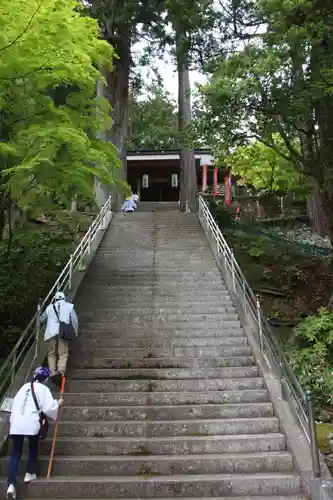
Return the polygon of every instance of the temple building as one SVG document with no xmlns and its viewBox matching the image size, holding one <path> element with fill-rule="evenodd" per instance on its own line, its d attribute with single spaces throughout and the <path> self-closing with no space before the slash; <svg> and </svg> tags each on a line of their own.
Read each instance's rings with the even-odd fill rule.
<svg viewBox="0 0 333 500">
<path fill-rule="evenodd" d="M 167 202 L 174 201 L 179 201 L 179 185 L 180 165 L 179 150 L 156 151 L 150 150 L 143 150 L 137 151 L 129 150 L 127 153 L 127 181 L 131 187 L 133 192 L 137 193 L 142 201 L 150 201 L 154 202 L 161 201 Z M 198 191 L 202 191 L 203 181 L 209 186 L 213 186 L 213 179 L 212 152 L 209 150 L 195 150 L 195 154 Z M 204 165 L 206 168 L 206 179 L 203 179 Z M 219 182 L 223 182 L 222 178 Z"/>
</svg>

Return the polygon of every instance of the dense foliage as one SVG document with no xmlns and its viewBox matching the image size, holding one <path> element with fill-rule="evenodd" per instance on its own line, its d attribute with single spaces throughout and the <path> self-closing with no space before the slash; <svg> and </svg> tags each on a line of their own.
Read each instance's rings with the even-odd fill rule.
<svg viewBox="0 0 333 500">
<path fill-rule="evenodd" d="M 177 109 L 176 104 L 171 95 L 161 86 L 148 87 L 147 95 L 143 97 L 141 94 L 137 94 L 133 92 L 130 102 L 129 127 L 129 138 L 128 145 L 129 149 L 149 149 L 162 150 L 175 149 L 178 147 L 177 128 Z"/>
<path fill-rule="evenodd" d="M 5 356 L 35 313 L 38 299 L 44 297 L 51 287 L 77 244 L 78 238 L 82 232 L 86 231 L 91 222 L 91 217 L 80 215 L 75 216 L 71 214 L 67 216 L 63 215 L 61 220 L 56 226 L 52 225 L 44 227 L 33 224 L 26 224 L 18 226 L 14 232 L 11 253 L 7 256 L 7 249 L 5 244 L 0 245 L 0 311 L 1 323 L 0 346 L 1 358 Z"/>
<path fill-rule="evenodd" d="M 329 234 L 333 239 L 333 191 L 331 187 L 333 179 L 332 166 L 333 146 L 331 120 L 333 109 L 332 87 L 333 83 L 333 5 L 326 1 L 291 0 L 287 2 L 280 0 L 261 0 L 254 2 L 247 1 L 236 3 L 230 0 L 223 9 L 227 40 L 211 65 L 213 74 L 208 84 L 202 89 L 205 100 L 206 117 L 209 121 L 207 133 L 217 141 L 230 148 L 246 144 L 254 138 L 276 151 L 282 158 L 293 163 L 298 172 L 308 178 L 318 190 L 317 196 L 323 208 Z M 279 146 L 283 140 L 283 149 Z"/>
<path fill-rule="evenodd" d="M 333 367 L 333 313 L 327 309 L 323 308 L 319 310 L 317 315 L 309 316 L 300 322 L 294 330 L 294 334 L 287 344 L 287 351 L 291 364 L 295 371 L 303 387 L 311 390 L 314 396 L 317 409 L 328 407 L 333 405 L 333 379 L 332 375 Z"/>
<path fill-rule="evenodd" d="M 305 183 L 303 177 L 295 168 L 294 164 L 281 156 L 274 150 L 268 147 L 259 141 L 242 146 L 237 147 L 234 152 L 225 157 L 217 152 L 217 165 L 221 164 L 222 168 L 225 164 L 232 169 L 233 174 L 239 177 L 239 182 L 252 186 L 259 191 L 268 193 L 279 192 L 282 194 L 289 192 L 300 192 L 305 191 Z"/>
<path fill-rule="evenodd" d="M 10 4 L 2 2 L 0 9 L 0 201 L 2 229 L 5 223 L 4 213 L 8 214 L 12 202 L 24 208 L 29 207 L 37 212 L 51 208 L 60 201 L 65 202 L 73 196 L 92 196 L 93 175 L 111 184 L 116 180 L 115 169 L 119 164 L 114 146 L 97 138 L 99 132 L 110 126 L 109 112 L 110 108 L 108 101 L 96 95 L 96 82 L 103 83 L 100 68 L 112 65 L 113 51 L 112 46 L 100 39 L 97 21 L 81 14 L 81 3 L 75 0 L 54 0 L 36 1 L 13 0 Z"/>
</svg>

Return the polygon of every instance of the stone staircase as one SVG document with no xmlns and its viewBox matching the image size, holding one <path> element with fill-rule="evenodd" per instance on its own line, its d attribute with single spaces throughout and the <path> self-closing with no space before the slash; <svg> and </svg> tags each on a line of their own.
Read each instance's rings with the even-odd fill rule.
<svg viewBox="0 0 333 500">
<path fill-rule="evenodd" d="M 49 499 L 164 498 L 225 498 L 293 500 L 302 498 L 299 475 L 295 472 L 291 453 L 286 448 L 286 441 L 280 427 L 236 312 L 196 216 L 177 213 L 172 210 L 116 215 L 82 285 L 76 304 L 80 319 L 81 335 L 72 347 L 64 407 L 62 413 L 51 480 L 45 480 L 51 439 L 41 443 L 41 479 L 20 489 L 20 498 Z"/>
</svg>

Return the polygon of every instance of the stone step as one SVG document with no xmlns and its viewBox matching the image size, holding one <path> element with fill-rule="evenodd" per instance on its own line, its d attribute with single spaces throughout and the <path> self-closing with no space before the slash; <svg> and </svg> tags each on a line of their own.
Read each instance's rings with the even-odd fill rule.
<svg viewBox="0 0 333 500">
<path fill-rule="evenodd" d="M 87 357 L 77 356 L 75 352 L 71 353 L 70 369 L 79 367 L 84 368 L 157 368 L 209 368 L 218 367 L 241 366 L 250 366 L 254 365 L 254 358 L 251 356 L 227 357 L 189 358 L 190 357 L 152 358 L 139 358 L 128 360 L 121 358 L 115 358 L 99 357 L 108 355 L 112 356 L 114 354 L 112 349 L 106 350 L 100 348 L 100 356 L 92 357 Z"/>
<path fill-rule="evenodd" d="M 221 455 L 217 454 L 179 455 L 165 456 L 161 455 L 149 456 L 86 456 L 63 456 L 54 458 L 52 471 L 55 476 L 142 476 L 192 474 L 231 474 L 272 473 L 293 472 L 293 460 L 291 454 L 285 451 L 271 452 L 251 454 L 229 454 Z M 41 457 L 39 464 L 39 475 L 46 476 L 50 457 Z M 25 469 L 26 459 L 22 462 L 22 471 Z M 7 464 L 4 465 L 2 474 L 5 474 Z"/>
<path fill-rule="evenodd" d="M 103 285 L 111 292 L 119 289 L 119 291 L 129 291 L 134 294 L 140 291 L 150 291 L 153 286 L 155 291 L 172 291 L 184 288 L 188 289 L 190 291 L 198 290 L 198 287 L 203 290 L 207 290 L 226 291 L 227 289 L 221 280 L 215 279 L 216 280 L 205 279 L 201 280 L 198 278 L 194 279 L 182 278 L 174 278 L 165 279 L 157 275 L 143 279 L 137 279 L 127 280 L 119 278 L 115 278 L 108 274 L 105 269 L 99 274 L 95 273 L 91 276 L 87 275 L 87 279 L 93 281 L 94 285 Z"/>
<path fill-rule="evenodd" d="M 202 337 L 193 339 L 186 337 L 164 339 L 162 338 L 157 339 L 152 337 L 140 339 L 127 336 L 122 338 L 105 338 L 81 337 L 76 341 L 76 345 L 78 348 L 87 349 L 101 346 L 110 349 L 114 348 L 143 349 L 149 349 L 156 350 L 161 349 L 172 350 L 178 347 L 231 347 L 248 346 L 248 341 L 244 334 L 243 336 L 235 336 L 229 337 L 223 336 L 219 338 L 215 337 L 211 338 Z"/>
<path fill-rule="evenodd" d="M 119 262 L 109 259 L 108 261 L 104 261 L 102 264 L 94 266 L 96 271 L 96 277 L 103 276 L 103 270 L 108 277 L 117 280 L 124 280 L 125 282 L 134 283 L 136 279 L 141 282 L 147 279 L 155 279 L 157 275 L 160 280 L 177 279 L 183 278 L 187 280 L 200 281 L 207 281 L 212 280 L 220 283 L 223 282 L 221 274 L 217 273 L 204 263 L 200 264 L 182 267 L 178 266 L 172 268 L 166 269 L 164 263 L 160 270 L 153 261 L 152 265 L 139 268 L 133 266 L 127 270 L 123 266 L 119 266 Z"/>
<path fill-rule="evenodd" d="M 231 299 L 227 296 L 221 296 L 216 299 L 208 301 L 210 303 L 199 301 L 196 299 L 186 301 L 185 298 L 182 302 L 177 298 L 166 299 L 162 301 L 155 298 L 151 307 L 158 309 L 162 309 L 165 311 L 175 311 L 179 312 L 197 310 L 199 312 L 206 312 L 209 314 L 214 311 L 221 312 L 227 307 L 232 309 L 233 305 Z M 98 311 L 106 309 L 111 311 L 114 310 L 122 310 L 132 312 L 141 312 L 143 307 L 142 303 L 142 299 L 140 296 L 124 297 L 117 297 L 111 298 L 107 296 L 103 296 L 98 300 L 91 296 L 91 300 L 85 298 L 81 298 L 76 301 L 76 307 L 81 310 L 83 315 L 86 308 L 88 307 Z"/>
<path fill-rule="evenodd" d="M 107 338 L 109 348 L 117 347 L 133 349 L 141 348 L 160 349 L 172 349 L 175 347 L 219 347 L 248 346 L 248 341 L 243 333 L 243 336 L 237 335 L 239 336 L 225 337 L 227 336 L 208 338 L 204 337 L 198 338 L 181 337 L 165 339 L 161 338 L 146 337 L 141 339 L 126 336 L 126 337 Z M 90 337 L 85 337 L 79 338 L 76 343 L 78 347 L 86 348 L 91 342 L 95 347 L 97 339 Z M 104 345 L 105 339 L 99 339 Z"/>
<path fill-rule="evenodd" d="M 294 495 L 282 496 L 270 495 L 269 499 L 265 499 L 267 500 L 306 500 L 306 499 L 307 498 L 302 495 Z M 238 497 L 232 496 L 234 497 L 223 497 L 224 500 L 264 500 L 263 496 L 254 496 Z M 221 500 L 222 497 L 213 497 L 215 498 L 208 497 L 204 497 L 204 500 Z M 183 497 L 182 496 L 183 500 L 192 500 L 193 497 Z M 173 496 L 172 498 L 168 498 L 160 499 L 161 500 L 173 500 L 174 498 Z M 151 500 L 156 500 L 156 498 L 152 497 Z M 79 499 L 82 500 L 89 500 L 87 499 Z M 61 500 L 59 499 L 53 499 L 56 500 Z M 41 499 L 39 500 L 43 500 L 45 499 Z M 102 499 L 98 499 L 96 500 L 100 500 Z M 119 500 L 121 499 L 117 499 L 115 500 Z"/>
<path fill-rule="evenodd" d="M 148 339 L 153 338 L 155 339 L 160 338 L 168 340 L 168 339 L 187 338 L 189 339 L 194 338 L 203 338 L 203 331 L 205 334 L 205 338 L 238 337 L 244 337 L 244 332 L 242 328 L 237 329 L 235 328 L 231 329 L 221 328 L 215 329 L 208 328 L 185 331 L 187 330 L 167 330 L 160 328 L 158 330 L 150 331 L 143 327 L 135 325 L 133 325 L 127 329 L 122 329 L 120 333 L 114 331 L 114 325 L 111 323 L 108 331 L 101 332 L 108 338 L 141 338 Z M 96 338 L 97 332 L 93 329 L 88 330 L 85 328 L 81 337 L 80 334 L 77 343 L 81 339 Z"/>
<path fill-rule="evenodd" d="M 91 342 L 83 341 L 77 342 L 75 346 L 75 352 L 81 355 L 96 355 L 95 349 L 112 349 L 113 355 L 117 357 L 123 357 L 126 359 L 134 358 L 171 357 L 200 357 L 201 354 L 204 357 L 209 357 L 224 356 L 228 357 L 249 356 L 252 354 L 249 346 L 241 346 L 223 347 L 219 346 L 201 347 L 186 347 L 158 348 L 125 348 L 111 347 L 109 340 L 104 338 L 91 339 Z"/>
<path fill-rule="evenodd" d="M 101 380 L 106 379 L 113 383 L 113 381 L 140 380 L 157 381 L 179 381 L 201 379 L 211 379 L 234 380 L 236 385 L 244 386 L 245 381 L 240 379 L 249 379 L 257 388 L 261 388 L 263 383 L 262 379 L 254 381 L 252 379 L 259 376 L 259 370 L 257 366 L 248 366 L 244 367 L 235 367 L 197 368 L 126 368 L 122 369 L 102 368 L 77 368 L 70 371 L 69 376 L 71 380 Z M 233 383 L 227 382 L 228 386 Z"/>
<path fill-rule="evenodd" d="M 124 304 L 122 308 L 116 305 L 110 300 L 108 305 L 106 306 L 96 303 L 93 309 L 94 314 L 98 313 L 103 315 L 108 314 L 114 318 L 122 314 L 127 314 L 131 316 L 141 316 L 153 311 L 159 314 L 181 315 L 186 314 L 203 314 L 207 315 L 224 314 L 233 314 L 237 311 L 230 300 L 228 305 L 219 302 L 215 305 L 199 303 L 194 303 L 193 306 L 186 303 L 182 306 L 178 303 L 176 303 L 172 306 L 166 305 L 162 303 L 158 304 L 154 303 L 146 307 L 142 306 L 131 307 L 131 305 Z M 80 316 L 81 321 L 86 318 L 92 313 L 83 310 Z"/>
<path fill-rule="evenodd" d="M 126 436 L 139 437 L 189 436 L 227 435 L 277 433 L 280 429 L 279 420 L 274 417 L 256 418 L 218 419 L 163 421 L 111 421 L 88 421 L 84 422 L 60 420 L 57 435 L 64 437 L 122 437 Z M 50 426 L 53 428 L 54 425 L 53 421 Z"/>
<path fill-rule="evenodd" d="M 255 434 L 226 436 L 222 435 L 208 436 L 201 436 L 153 437 L 124 437 L 118 438 L 114 437 L 104 438 L 66 438 L 58 437 L 56 447 L 56 455 L 88 455 L 92 456 L 109 455 L 129 455 L 133 456 L 152 455 L 182 455 L 218 453 L 218 454 L 237 453 L 254 453 L 278 451 L 284 451 L 286 448 L 286 440 L 284 435 L 280 433 L 268 433 L 264 434 Z M 41 453 L 49 455 L 52 443 L 51 438 L 40 442 Z"/>
<path fill-rule="evenodd" d="M 118 476 L 107 478 L 103 476 L 76 476 L 72 477 L 60 476 L 55 476 L 49 480 L 38 480 L 22 488 L 22 497 L 27 498 L 40 499 L 42 498 L 80 500 L 84 498 L 102 499 L 111 498 L 173 498 L 176 492 L 177 497 L 227 497 L 260 495 L 261 497 L 275 495 L 291 495 L 300 493 L 300 477 L 294 474 L 286 473 L 256 473 L 254 474 L 227 474 L 156 476 L 140 476 L 128 477 Z"/>
<path fill-rule="evenodd" d="M 196 286 L 187 290 L 185 282 L 181 287 L 177 288 L 170 286 L 170 290 L 161 289 L 161 287 L 154 287 L 154 293 L 155 297 L 168 297 L 172 298 L 176 297 L 184 301 L 184 300 L 188 299 L 189 301 L 193 300 L 197 301 L 201 299 L 207 302 L 211 300 L 216 300 L 226 298 L 230 299 L 229 291 L 221 286 L 214 288 L 208 287 L 204 289 L 200 289 L 200 282 Z M 96 298 L 113 298 L 131 295 L 133 297 L 150 297 L 152 292 L 152 287 L 141 287 L 137 285 L 135 289 L 127 287 L 122 288 L 118 286 L 113 287 L 104 283 L 99 283 L 94 280 L 88 283 L 88 278 L 85 285 L 96 294 Z"/>
<path fill-rule="evenodd" d="M 251 378 L 227 379 L 178 379 L 160 380 L 156 379 L 152 380 L 109 380 L 108 376 L 104 381 L 101 374 L 99 379 L 93 380 L 88 378 L 84 379 L 76 379 L 70 378 L 67 382 L 67 391 L 76 392 L 84 391 L 93 392 L 164 392 L 213 391 L 232 391 L 264 389 L 263 379 L 259 377 Z M 86 373 L 86 378 L 90 375 Z"/>
<path fill-rule="evenodd" d="M 161 295 L 171 293 L 169 294 L 185 295 L 185 290 L 191 295 L 201 296 L 201 291 L 205 296 L 215 295 L 213 294 L 229 295 L 228 289 L 219 282 L 206 282 L 201 289 L 201 282 L 199 281 L 188 282 L 188 280 L 180 281 L 178 283 L 171 280 L 169 283 L 155 279 L 152 283 L 145 283 L 147 282 L 137 283 L 133 282 L 128 284 L 119 282 L 118 283 L 112 282 L 111 278 L 105 277 L 96 277 L 92 275 L 91 280 L 94 288 L 103 288 L 103 291 L 109 295 L 116 294 L 129 293 L 133 295 L 145 293 L 151 293 L 152 287 L 154 287 L 154 292 Z M 86 279 L 89 285 L 89 275 Z"/>
<path fill-rule="evenodd" d="M 115 406 L 124 405 L 128 406 L 151 405 L 184 405 L 219 404 L 230 404 L 264 402 L 268 402 L 268 394 L 266 389 L 252 390 L 228 390 L 224 391 L 212 390 L 207 389 L 203 391 L 195 389 L 189 392 L 184 391 L 170 392 L 158 392 L 154 390 L 154 392 L 124 392 L 112 393 L 104 391 L 102 392 L 97 392 L 92 389 L 92 392 L 87 392 L 86 383 L 77 381 L 70 382 L 69 380 L 66 385 L 66 404 L 80 406 Z M 152 384 L 147 384 L 149 389 L 156 389 Z M 75 389 L 80 391 L 75 393 Z M 80 389 L 85 391 L 81 393 Z"/>
<path fill-rule="evenodd" d="M 155 284 L 157 282 L 162 285 L 183 284 L 199 284 L 205 287 L 214 285 L 221 286 L 225 289 L 227 288 L 221 276 L 214 272 L 201 271 L 200 269 L 187 270 L 177 269 L 172 272 L 169 272 L 156 269 L 156 267 L 148 268 L 139 273 L 135 268 L 128 272 L 118 272 L 111 265 L 103 264 L 105 265 L 96 266 L 93 274 L 97 281 L 109 279 L 108 285 L 133 286 L 142 285 L 146 285 L 149 283 Z"/>
<path fill-rule="evenodd" d="M 183 420 L 188 419 L 241 418 L 270 417 L 274 414 L 272 402 L 264 403 L 252 403 L 225 405 L 199 405 L 193 406 L 189 405 L 155 406 L 104 406 L 95 407 L 87 406 L 65 406 L 61 411 L 61 418 L 64 420 L 93 421 L 140 420 Z"/>
<path fill-rule="evenodd" d="M 225 308 L 219 311 L 215 310 L 210 313 L 206 312 L 200 312 L 194 309 L 188 312 L 184 310 L 179 310 L 179 312 L 173 312 L 170 310 L 166 310 L 155 308 L 153 304 L 152 307 L 143 308 L 139 311 L 132 312 L 119 309 L 115 310 L 103 309 L 92 310 L 89 314 L 85 312 L 84 316 L 80 316 L 81 322 L 88 320 L 92 321 L 97 315 L 105 321 L 112 319 L 114 321 L 123 320 L 124 316 L 128 319 L 134 322 L 139 319 L 145 318 L 149 314 L 154 314 L 154 318 L 158 321 L 166 318 L 170 321 L 176 322 L 193 320 L 197 321 L 206 320 L 207 323 L 226 320 L 229 321 L 238 319 L 238 313 L 236 313 L 235 308 Z"/>
<path fill-rule="evenodd" d="M 198 313 L 198 312 L 187 314 L 183 312 L 179 314 L 172 314 L 161 312 L 154 310 L 154 320 L 157 322 L 161 322 L 166 321 L 175 323 L 179 322 L 190 321 L 194 322 L 198 322 L 202 321 L 208 324 L 219 322 L 226 322 L 235 321 L 239 320 L 239 316 L 237 312 L 219 313 L 208 314 L 206 313 Z"/>
<path fill-rule="evenodd" d="M 165 320 L 166 321 L 154 321 L 154 330 L 160 329 L 172 331 L 175 330 L 184 330 L 188 332 L 201 329 L 204 333 L 206 325 L 210 327 L 210 329 L 219 329 L 220 331 L 224 329 L 241 329 L 240 321 L 236 320 L 229 321 L 227 320 L 211 322 L 207 323 L 205 320 L 199 321 L 174 322 Z M 125 319 L 121 322 L 113 323 L 111 319 L 109 322 L 97 321 L 86 321 L 82 327 L 85 330 L 91 330 L 103 332 L 119 332 L 125 330 L 127 330 L 133 326 L 144 328 L 151 327 L 152 320 L 150 318 L 142 319 L 140 323 L 134 323 Z"/>
</svg>

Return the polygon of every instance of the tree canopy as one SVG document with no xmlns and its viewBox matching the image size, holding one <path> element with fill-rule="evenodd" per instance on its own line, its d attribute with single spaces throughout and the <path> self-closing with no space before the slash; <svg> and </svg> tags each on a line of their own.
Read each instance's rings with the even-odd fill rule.
<svg viewBox="0 0 333 500">
<path fill-rule="evenodd" d="M 234 152 L 225 157 L 216 152 L 217 162 L 217 166 L 221 163 L 225 166 L 231 167 L 233 173 L 240 177 L 240 184 L 245 180 L 246 184 L 253 186 L 257 190 L 268 193 L 277 193 L 284 194 L 288 191 L 294 193 L 303 193 L 306 188 L 304 178 L 296 169 L 293 163 L 280 156 L 276 151 L 256 140 L 255 142 L 242 146 L 237 147 Z M 283 144 L 279 145 L 283 150 Z"/>
<path fill-rule="evenodd" d="M 129 136 L 128 147 L 131 149 L 154 149 L 161 150 L 174 149 L 178 148 L 177 125 L 177 110 L 176 103 L 169 93 L 161 86 L 155 85 L 148 87 L 146 96 L 144 97 L 133 92 L 130 102 L 129 125 Z"/>
<path fill-rule="evenodd" d="M 247 143 L 250 138 L 261 142 L 275 151 L 284 159 L 293 162 L 298 171 L 316 185 L 328 222 L 329 232 L 333 238 L 333 191 L 331 187 L 333 178 L 332 160 L 333 154 L 333 134 L 331 123 L 333 108 L 332 86 L 333 82 L 333 6 L 325 0 L 316 0 L 310 3 L 305 0 L 292 0 L 288 2 L 281 0 L 259 0 L 255 3 L 231 1 L 224 4 L 225 22 L 228 26 L 229 42 L 211 63 L 213 72 L 211 80 L 203 89 L 207 116 L 214 131 L 216 139 L 230 148 Z M 281 138 L 285 148 L 279 147 Z"/>
<path fill-rule="evenodd" d="M 110 125 L 110 106 L 107 100 L 96 96 L 96 83 L 104 80 L 99 70 L 104 66 L 111 67 L 114 55 L 112 46 L 100 39 L 98 24 L 92 18 L 82 15 L 80 3 L 75 0 L 51 0 L 37 1 L 14 0 L 0 6 L 0 145 L 1 167 L 0 192 L 3 199 L 8 196 L 19 205 L 32 207 L 36 210 L 52 206 L 55 200 L 68 200 L 73 194 L 92 195 L 92 177 L 96 176 L 111 184 L 116 182 L 115 169 L 119 164 L 114 146 L 96 138 L 99 132 Z"/>
</svg>

